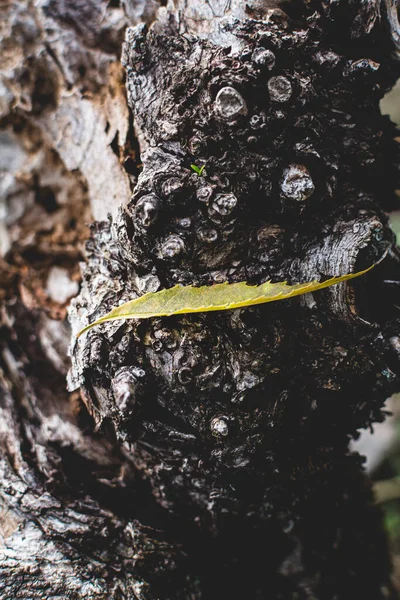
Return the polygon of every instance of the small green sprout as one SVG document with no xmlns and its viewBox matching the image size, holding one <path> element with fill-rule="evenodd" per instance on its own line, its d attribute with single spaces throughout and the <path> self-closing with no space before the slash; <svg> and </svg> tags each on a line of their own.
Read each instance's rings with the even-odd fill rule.
<svg viewBox="0 0 400 600">
<path fill-rule="evenodd" d="M 204 165 L 200 167 L 194 164 L 191 164 L 191 167 L 194 172 L 196 172 L 199 177 L 201 177 L 205 168 L 205 165 Z"/>
</svg>

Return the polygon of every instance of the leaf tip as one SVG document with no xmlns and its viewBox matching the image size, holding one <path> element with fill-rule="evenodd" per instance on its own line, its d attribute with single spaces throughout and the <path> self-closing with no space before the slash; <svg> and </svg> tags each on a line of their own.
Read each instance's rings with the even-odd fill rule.
<svg viewBox="0 0 400 600">
<path fill-rule="evenodd" d="M 78 332 L 76 335 L 76 339 L 80 338 L 81 336 L 94 326 L 94 324 L 90 324 L 86 326 L 79 331 Z"/>
</svg>

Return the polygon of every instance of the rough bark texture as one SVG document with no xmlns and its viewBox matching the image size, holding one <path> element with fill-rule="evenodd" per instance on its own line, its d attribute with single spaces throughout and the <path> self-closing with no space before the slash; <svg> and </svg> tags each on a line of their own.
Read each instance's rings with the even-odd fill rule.
<svg viewBox="0 0 400 600">
<path fill-rule="evenodd" d="M 399 152 L 394 126 L 379 114 L 379 100 L 398 78 L 399 29 L 396 4 L 393 0 L 286 2 L 196 2 L 176 0 L 161 8 L 150 30 L 143 22 L 127 30 L 123 56 L 138 148 L 122 88 L 123 73 L 118 61 L 124 28 L 138 21 L 153 22 L 157 3 L 44 2 L 6 5 L 3 131 L 8 178 L 2 195 L 8 214 L 2 261 L 1 486 L 0 598 L 258 599 L 391 599 L 390 566 L 380 515 L 362 471 L 362 458 L 348 452 L 348 442 L 358 429 L 383 419 L 382 402 L 400 387 L 399 255 L 385 213 L 397 204 Z M 133 296 L 178 284 L 210 284 L 223 281 L 306 280 L 341 274 L 368 266 L 387 252 L 385 260 L 362 280 L 288 302 L 242 310 L 102 325 L 76 341 L 78 329 Z M 95 219 L 86 248 L 81 292 L 70 308 L 72 365 L 66 389 L 68 326 L 64 320 L 67 302 L 77 291 L 79 251 L 90 209 Z M 191 170 L 190 164 L 205 165 L 202 178 Z M 144 166 L 136 183 L 140 159 Z"/>
</svg>

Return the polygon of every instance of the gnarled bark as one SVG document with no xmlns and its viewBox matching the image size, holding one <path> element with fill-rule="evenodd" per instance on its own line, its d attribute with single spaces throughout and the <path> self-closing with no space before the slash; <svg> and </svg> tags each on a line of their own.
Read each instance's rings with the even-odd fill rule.
<svg viewBox="0 0 400 600">
<path fill-rule="evenodd" d="M 399 387 L 398 251 L 385 212 L 396 205 L 399 153 L 394 126 L 379 113 L 379 100 L 398 77 L 398 17 L 392 0 L 313 2 L 196 2 L 175 0 L 160 8 L 155 22 L 127 28 L 122 60 L 126 68 L 128 100 L 133 113 L 136 143 L 126 107 L 117 60 L 122 32 L 131 19 L 153 20 L 155 4 L 108 7 L 95 4 L 46 2 L 25 8 L 42 33 L 24 52 L 34 66 L 28 85 L 11 70 L 7 80 L 19 81 L 18 98 L 26 96 L 25 105 L 8 103 L 3 122 L 7 136 L 31 159 L 22 182 L 17 164 L 12 186 L 25 186 L 9 231 L 3 300 L 2 462 L 3 546 L 0 556 L 4 598 L 33 597 L 173 599 L 260 598 L 391 598 L 390 565 L 381 520 L 358 456 L 348 453 L 348 441 L 361 428 L 383 419 L 382 405 Z M 385 260 L 363 279 L 299 299 L 250 309 L 102 325 L 76 341 L 75 332 L 119 303 L 143 293 L 180 284 L 276 280 L 303 281 L 356 271 L 386 254 Z M 72 365 L 65 390 L 67 326 L 62 320 L 77 277 L 78 245 L 84 236 L 81 209 L 90 206 L 96 220 L 86 245 L 81 292 L 70 307 Z M 50 153 L 54 160 L 60 191 L 46 173 Z M 18 11 L 11 6 L 8 21 L 18 30 Z M 191 170 L 191 164 L 206 167 L 201 177 Z M 68 224 L 70 229 L 56 237 L 57 226 Z M 139 143 L 143 168 L 137 180 Z M 41 230 L 45 210 L 48 232 Z M 26 190 L 35 192 L 26 205 Z"/>
</svg>

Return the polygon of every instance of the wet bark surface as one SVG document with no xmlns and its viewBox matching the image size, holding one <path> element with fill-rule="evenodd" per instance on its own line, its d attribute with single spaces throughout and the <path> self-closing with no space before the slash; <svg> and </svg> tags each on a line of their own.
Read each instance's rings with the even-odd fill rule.
<svg viewBox="0 0 400 600">
<path fill-rule="evenodd" d="M 4 72 L 9 95 L 1 122 L 10 157 L 6 167 L 12 178 L 3 195 L 9 215 L 2 263 L 1 506 L 0 590 L 3 598 L 136 598 L 140 600 L 249 598 L 304 599 L 395 598 L 390 581 L 390 562 L 380 516 L 362 469 L 362 458 L 347 449 L 358 429 L 384 419 L 384 399 L 400 389 L 399 254 L 385 213 L 397 206 L 399 151 L 394 124 L 380 114 L 378 102 L 399 76 L 396 2 L 197 2 L 176 0 L 160 8 L 155 21 L 156 3 L 112 5 L 52 2 L 8 7 L 8 46 L 27 22 L 36 23 L 36 35 L 22 33 L 26 77 L 11 57 Z M 387 254 L 384 260 L 362 279 L 298 299 L 233 311 L 104 324 L 76 340 L 77 331 L 125 300 L 174 285 L 321 279 L 363 269 Z M 65 308 L 79 286 L 78 263 L 83 260 L 81 292 L 70 304 L 68 326 Z M 122 62 L 126 71 L 127 107 L 119 58 L 123 36 Z M 95 220 L 83 251 L 90 210 Z M 190 166 L 205 167 L 200 176 Z"/>
</svg>

